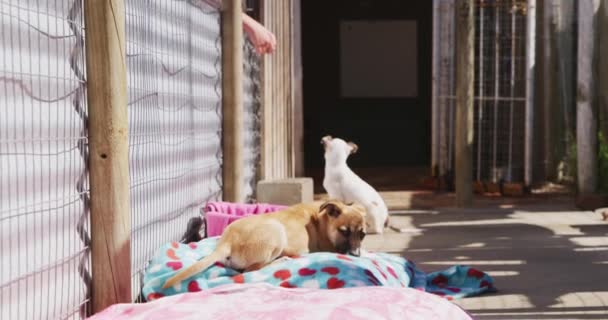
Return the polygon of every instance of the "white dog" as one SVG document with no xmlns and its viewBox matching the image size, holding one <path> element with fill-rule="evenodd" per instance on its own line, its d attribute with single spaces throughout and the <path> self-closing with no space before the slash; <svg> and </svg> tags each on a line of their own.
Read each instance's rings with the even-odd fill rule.
<svg viewBox="0 0 608 320">
<path fill-rule="evenodd" d="M 326 136 L 320 141 L 325 150 L 324 156 L 325 160 L 325 174 L 323 182 L 323 186 L 327 192 L 330 199 L 334 199 L 346 202 L 356 202 L 361 204 L 365 207 L 367 212 L 366 219 L 368 232 L 381 234 L 388 223 L 388 210 L 385 203 L 377 191 L 352 171 L 347 164 L 347 159 L 349 155 L 355 153 L 358 149 L 357 145 L 351 142 L 346 142 L 342 139 Z"/>
</svg>

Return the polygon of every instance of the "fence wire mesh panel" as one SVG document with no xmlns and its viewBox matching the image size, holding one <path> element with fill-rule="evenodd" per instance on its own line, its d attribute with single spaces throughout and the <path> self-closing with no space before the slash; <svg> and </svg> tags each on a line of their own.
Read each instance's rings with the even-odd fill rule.
<svg viewBox="0 0 608 320">
<path fill-rule="evenodd" d="M 141 291 L 141 277 L 148 260 L 162 244 L 174 240 L 179 240 L 190 218 L 200 214 L 200 209 L 207 200 L 221 199 L 221 60 L 220 15 L 217 9 L 202 1 L 156 0 L 127 0 L 126 5 L 128 86 L 129 86 L 130 167 L 132 230 L 132 286 L 134 299 Z"/>
<path fill-rule="evenodd" d="M 58 0 L 34 1 L 0 0 L 0 34 L 2 46 L 0 50 L 0 319 L 68 319 L 85 317 L 88 309 L 89 263 L 89 195 L 87 161 L 87 109 L 85 93 L 84 46 L 82 0 Z"/>
<path fill-rule="evenodd" d="M 523 181 L 524 159 L 524 143 L 526 72 L 525 66 L 526 44 L 526 1 L 518 0 L 480 0 L 475 2 L 475 64 L 474 137 L 473 156 L 474 179 L 482 181 Z M 437 147 L 439 173 L 446 174 L 453 170 L 453 162 L 455 93 L 454 8 L 454 0 L 436 0 L 436 9 L 441 18 L 437 20 L 435 38 L 435 98 L 438 127 L 440 132 Z"/>
<path fill-rule="evenodd" d="M 255 195 L 256 185 L 259 179 L 259 167 L 261 152 L 260 135 L 261 131 L 260 116 L 261 99 L 260 88 L 260 59 L 250 41 L 245 36 L 244 51 L 244 82 L 243 86 L 244 90 L 243 98 L 244 102 L 244 131 L 243 135 L 244 139 L 244 152 L 245 168 L 244 172 L 245 184 L 245 195 L 250 202 L 255 201 Z"/>
<path fill-rule="evenodd" d="M 525 60 L 526 54 L 526 1 L 516 0 L 509 1 L 499 0 L 482 0 L 477 3 L 476 10 L 475 65 L 476 75 L 475 79 L 474 152 L 474 177 L 479 181 L 523 181 L 524 158 L 526 78 Z"/>
</svg>

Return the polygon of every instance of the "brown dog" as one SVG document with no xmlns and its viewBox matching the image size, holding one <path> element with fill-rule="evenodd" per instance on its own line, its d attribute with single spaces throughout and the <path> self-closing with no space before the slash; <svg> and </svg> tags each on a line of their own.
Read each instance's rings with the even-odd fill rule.
<svg viewBox="0 0 608 320">
<path fill-rule="evenodd" d="M 260 215 L 251 216 L 235 221 L 227 227 L 220 238 L 214 251 L 208 256 L 170 278 L 164 285 L 163 289 L 169 288 L 194 275 L 205 270 L 213 264 L 219 262 L 235 270 L 252 271 L 263 267 L 271 263 L 278 258 L 288 256 L 295 256 L 307 253 L 324 251 L 355 255 L 360 255 L 361 242 L 365 236 L 365 210 L 362 206 L 355 204 L 347 204 L 337 201 L 330 201 L 323 203 L 317 202 L 310 204 L 299 204 L 277 212 Z"/>
</svg>

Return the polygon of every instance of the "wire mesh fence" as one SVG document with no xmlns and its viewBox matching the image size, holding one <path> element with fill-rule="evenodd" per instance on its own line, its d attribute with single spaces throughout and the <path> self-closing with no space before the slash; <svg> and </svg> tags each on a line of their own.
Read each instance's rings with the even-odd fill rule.
<svg viewBox="0 0 608 320">
<path fill-rule="evenodd" d="M 87 145 L 83 23 L 82 0 L 21 1 L 13 0 L 0 0 L 0 142 L 0 319 L 60 319 L 81 318 L 87 313 L 89 276 L 88 200 Z"/>
<path fill-rule="evenodd" d="M 202 1 L 156 0 L 127 0 L 126 5 L 127 61 L 129 101 L 131 205 L 132 225 L 132 287 L 134 299 L 139 294 L 141 287 L 141 276 L 148 260 L 162 244 L 172 240 L 179 240 L 189 219 L 200 214 L 200 209 L 206 201 L 221 199 L 222 176 L 221 171 L 221 59 L 220 14 L 218 10 Z"/>
<path fill-rule="evenodd" d="M 482 181 L 523 181 L 526 70 L 525 65 L 526 43 L 526 2 L 521 0 L 484 0 L 475 2 L 475 65 L 474 134 L 473 156 L 474 179 Z M 449 174 L 453 169 L 454 151 L 455 83 L 455 48 L 454 0 L 436 0 L 435 9 L 438 16 L 435 34 L 435 109 L 438 114 L 437 118 L 438 138 L 436 149 L 440 174 Z"/>
<path fill-rule="evenodd" d="M 476 7 L 475 64 L 476 75 L 475 79 L 474 144 L 474 177 L 479 181 L 523 181 L 524 148 L 526 83 L 525 59 L 526 55 L 526 1 L 517 0 L 507 1 L 479 1 Z"/>
<path fill-rule="evenodd" d="M 261 137 L 260 111 L 261 107 L 260 76 L 260 59 L 250 41 L 246 39 L 244 47 L 244 82 L 243 86 L 244 92 L 244 121 L 243 125 L 244 131 L 244 152 L 245 168 L 244 173 L 245 177 L 245 189 L 244 193 L 248 200 L 252 202 L 255 200 L 255 195 L 256 185 L 259 179 L 259 168 L 261 152 L 261 145 L 260 141 Z"/>
<path fill-rule="evenodd" d="M 25 1 L 0 0 L 1 42 L 0 61 L 0 319 L 84 318 L 89 314 L 90 258 L 87 117 L 83 9 L 83 0 Z M 127 0 L 126 7 L 129 135 L 129 157 L 132 229 L 132 277 L 133 299 L 137 298 L 141 288 L 141 276 L 148 260 L 162 243 L 179 239 L 189 219 L 198 214 L 206 201 L 222 199 L 222 166 L 221 15 L 216 1 L 152 0 Z M 247 41 L 244 47 L 244 106 L 246 195 L 253 201 L 260 157 L 260 59 Z"/>
</svg>

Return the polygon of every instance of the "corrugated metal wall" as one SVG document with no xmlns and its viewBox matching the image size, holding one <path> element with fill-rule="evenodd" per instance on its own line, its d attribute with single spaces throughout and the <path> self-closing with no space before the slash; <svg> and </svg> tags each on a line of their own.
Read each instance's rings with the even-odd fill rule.
<svg viewBox="0 0 608 320">
<path fill-rule="evenodd" d="M 0 275 L 0 319 L 58 319 L 79 318 L 84 315 L 88 302 L 89 253 L 88 248 L 88 208 L 87 141 L 86 122 L 87 112 L 85 92 L 82 0 L 2 0 L 0 4 Z"/>
<path fill-rule="evenodd" d="M 82 0 L 26 1 L 0 0 L 1 43 L 0 58 L 0 319 L 83 318 L 88 312 L 89 290 L 89 207 L 86 89 Z M 221 165 L 222 115 L 220 12 L 203 1 L 155 0 L 127 0 L 126 6 L 129 131 L 129 149 L 132 228 L 132 277 L 133 299 L 138 296 L 141 283 L 141 272 L 160 244 L 179 239 L 185 229 L 188 219 L 199 214 L 206 201 L 222 199 Z M 252 199 L 258 176 L 260 145 L 260 60 L 248 44 L 245 49 L 245 103 L 246 193 Z"/>
<path fill-rule="evenodd" d="M 295 84 L 293 80 L 294 68 L 293 18 L 293 0 L 264 0 L 262 6 L 262 20 L 265 26 L 275 34 L 278 44 L 276 52 L 264 58 L 263 63 L 263 109 L 261 173 L 263 179 L 272 179 L 293 177 L 295 169 L 294 147 L 294 135 L 295 103 L 294 96 Z"/>
</svg>

